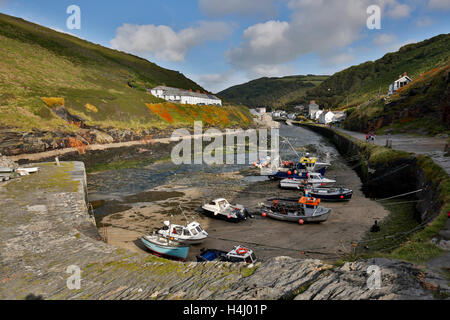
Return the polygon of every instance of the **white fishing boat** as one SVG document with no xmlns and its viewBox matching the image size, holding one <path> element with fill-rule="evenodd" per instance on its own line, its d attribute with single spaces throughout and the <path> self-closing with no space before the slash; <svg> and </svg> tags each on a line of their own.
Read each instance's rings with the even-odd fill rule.
<svg viewBox="0 0 450 320">
<path fill-rule="evenodd" d="M 335 184 L 337 182 L 334 180 L 325 178 L 319 173 L 308 173 L 307 179 L 298 179 L 292 178 L 284 179 L 280 181 L 280 187 L 284 189 L 303 189 L 306 187 L 311 187 L 315 188 L 319 187 L 323 187 Z"/>
<path fill-rule="evenodd" d="M 243 206 L 238 204 L 232 205 L 224 198 L 214 200 L 207 204 L 204 204 L 202 207 L 204 214 L 214 218 L 222 219 L 231 222 L 239 222 L 245 220 L 250 216 L 247 210 Z"/>
<path fill-rule="evenodd" d="M 193 245 L 202 243 L 208 236 L 208 234 L 201 226 L 198 222 L 194 222 L 190 223 L 186 226 L 176 225 L 172 224 L 168 221 L 165 221 L 162 229 L 158 230 L 158 234 L 170 239 L 177 241 L 183 244 L 189 244 Z"/>
</svg>

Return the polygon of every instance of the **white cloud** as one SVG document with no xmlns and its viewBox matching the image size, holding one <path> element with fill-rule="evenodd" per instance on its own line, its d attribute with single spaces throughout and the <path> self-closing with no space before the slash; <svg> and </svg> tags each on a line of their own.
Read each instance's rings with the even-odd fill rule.
<svg viewBox="0 0 450 320">
<path fill-rule="evenodd" d="M 405 4 L 394 3 L 390 8 L 388 12 L 389 16 L 395 19 L 400 19 L 409 17 L 412 10 L 413 9 L 409 6 Z"/>
<path fill-rule="evenodd" d="M 374 45 L 381 47 L 385 46 L 394 42 L 397 41 L 397 37 L 395 35 L 391 34 L 381 34 L 377 36 L 376 36 L 373 41 Z"/>
<path fill-rule="evenodd" d="M 340 63 L 351 61 L 355 56 L 350 53 L 343 53 L 339 51 L 359 39 L 361 31 L 366 28 L 367 12 L 367 7 L 375 2 L 379 1 L 381 8 L 385 7 L 383 0 L 348 0 L 343 1 L 315 0 L 290 0 L 287 7 L 292 11 L 291 19 L 287 21 L 269 21 L 254 25 L 245 30 L 240 45 L 229 50 L 226 54 L 228 60 L 233 67 L 238 70 L 246 70 L 251 77 L 260 76 L 269 76 L 286 71 L 286 64 L 295 60 L 300 56 L 310 53 L 318 53 L 326 65 L 333 62 Z"/>
<path fill-rule="evenodd" d="M 261 15 L 266 17 L 273 16 L 276 12 L 275 5 L 274 7 L 275 2 L 280 0 L 199 0 L 198 5 L 201 10 L 208 15 L 213 16 L 220 16 L 233 15 L 233 14 L 246 16 Z"/>
<path fill-rule="evenodd" d="M 353 53 L 349 53 L 345 52 L 343 53 L 322 54 L 321 59 L 321 66 L 324 67 L 334 67 L 339 66 L 346 65 L 350 63 L 356 59 L 356 57 Z"/>
<path fill-rule="evenodd" d="M 226 71 L 217 73 L 209 74 L 200 74 L 202 75 L 192 74 L 188 76 L 198 83 L 203 87 L 208 90 L 212 92 L 219 92 L 236 84 L 237 83 L 244 83 L 248 81 L 248 78 L 241 72 L 240 72 L 231 69 Z"/>
<path fill-rule="evenodd" d="M 450 1 L 448 0 L 430 0 L 428 6 L 430 9 L 435 10 L 450 10 Z"/>
<path fill-rule="evenodd" d="M 430 26 L 434 23 L 432 19 L 429 17 L 424 17 L 417 20 L 416 19 L 416 24 L 417 26 L 423 28 L 421 27 L 426 27 Z"/>
<path fill-rule="evenodd" d="M 177 32 L 168 26 L 162 25 L 157 26 L 153 25 L 142 25 L 124 24 L 117 29 L 115 38 L 111 40 L 111 48 L 137 54 L 143 54 L 150 53 L 159 59 L 169 61 L 184 61 L 185 56 L 191 48 L 198 46 L 207 41 L 214 40 L 221 41 L 232 32 L 232 27 L 226 23 L 220 22 L 200 22 L 197 26 L 184 29 Z"/>
<path fill-rule="evenodd" d="M 371 5 L 379 5 L 383 14 L 393 19 L 405 18 L 411 14 L 413 7 L 394 0 L 289 0 L 287 6 L 291 11 L 290 19 L 285 21 L 272 20 L 251 26 L 244 31 L 241 43 L 237 46 L 227 51 L 226 56 L 230 64 L 237 70 L 246 70 L 250 77 L 263 76 L 268 76 L 286 71 L 286 65 L 296 60 L 301 56 L 312 53 L 319 55 L 323 66 L 348 64 L 357 57 L 348 47 L 361 38 L 367 27 L 367 8 Z M 396 43 L 396 37 L 385 35 L 373 41 L 380 45 Z"/>
</svg>

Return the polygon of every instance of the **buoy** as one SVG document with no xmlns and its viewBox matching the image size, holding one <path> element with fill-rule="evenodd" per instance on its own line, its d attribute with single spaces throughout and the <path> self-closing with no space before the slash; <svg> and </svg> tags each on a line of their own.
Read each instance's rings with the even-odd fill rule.
<svg viewBox="0 0 450 320">
<path fill-rule="evenodd" d="M 302 219 L 300 219 L 299 222 L 300 225 L 304 225 L 304 220 Z"/>
<path fill-rule="evenodd" d="M 227 215 L 229 216 L 226 218 L 231 219 L 231 215 Z"/>
<path fill-rule="evenodd" d="M 267 217 L 267 213 L 265 212 L 263 212 L 262 215 L 262 217 Z"/>
<path fill-rule="evenodd" d="M 340 198 L 343 199 L 344 199 L 344 196 L 342 194 Z"/>
<path fill-rule="evenodd" d="M 288 175 L 292 175 L 292 172 L 290 171 L 288 171 Z"/>
<path fill-rule="evenodd" d="M 254 163 L 254 167 L 257 167 L 257 163 L 255 161 Z"/>
</svg>

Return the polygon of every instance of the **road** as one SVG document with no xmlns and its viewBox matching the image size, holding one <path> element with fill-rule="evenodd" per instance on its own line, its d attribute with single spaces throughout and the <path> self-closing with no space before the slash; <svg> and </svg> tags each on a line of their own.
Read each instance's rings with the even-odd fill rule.
<svg viewBox="0 0 450 320">
<path fill-rule="evenodd" d="M 444 152 L 447 142 L 447 138 L 424 137 L 400 134 L 393 135 L 386 135 L 376 136 L 375 144 L 382 146 L 385 146 L 388 139 L 392 140 L 392 149 L 399 150 L 419 154 L 429 155 L 435 163 L 442 167 L 450 175 L 450 157 L 444 157 L 445 152 Z M 357 139 L 365 141 L 367 135 L 363 133 L 350 131 L 338 128 L 337 130 L 353 137 Z"/>
</svg>

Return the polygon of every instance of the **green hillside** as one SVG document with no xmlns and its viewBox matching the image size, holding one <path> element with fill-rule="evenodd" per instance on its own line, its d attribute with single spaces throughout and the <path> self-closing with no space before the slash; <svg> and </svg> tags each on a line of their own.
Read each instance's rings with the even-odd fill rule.
<svg viewBox="0 0 450 320">
<path fill-rule="evenodd" d="M 309 75 L 305 76 L 292 76 L 280 78 L 262 78 L 240 85 L 234 86 L 217 94 L 226 101 L 237 104 L 246 105 L 250 107 L 257 107 L 282 108 L 288 106 L 293 106 L 296 104 L 305 102 L 304 97 L 308 90 L 321 84 L 329 76 L 320 76 Z"/>
<path fill-rule="evenodd" d="M 415 133 L 431 135 L 442 134 L 450 134 L 450 62 L 446 64 L 431 70 L 414 79 L 414 81 L 399 90 L 391 96 L 374 100 L 370 103 L 347 109 L 348 117 L 344 123 L 344 128 L 355 131 L 376 131 L 379 133 Z"/>
<path fill-rule="evenodd" d="M 177 126 L 177 122 L 167 122 L 145 105 L 164 102 L 146 93 L 146 88 L 162 84 L 179 88 L 205 91 L 202 87 L 178 72 L 162 68 L 153 63 L 135 56 L 103 47 L 11 16 L 0 14 L 0 130 L 28 131 L 32 130 L 73 132 L 80 129 L 76 126 L 72 125 L 55 114 L 55 107 L 63 105 L 70 114 L 81 117 L 86 125 L 100 128 L 131 129 L 159 128 L 171 126 Z M 247 124 L 247 118 L 242 121 Z"/>
<path fill-rule="evenodd" d="M 450 58 L 450 34 L 443 34 L 419 43 L 407 45 L 403 47 L 397 52 L 393 53 L 389 53 L 380 59 L 373 62 L 367 62 L 360 65 L 349 68 L 337 73 L 326 80 L 319 86 L 308 91 L 307 98 L 311 100 L 315 100 L 326 108 L 335 108 L 347 105 L 347 98 L 348 96 L 349 106 L 355 106 L 372 99 L 380 93 L 385 95 L 388 91 L 389 85 L 405 72 L 413 79 L 430 70 L 448 62 Z"/>
</svg>

